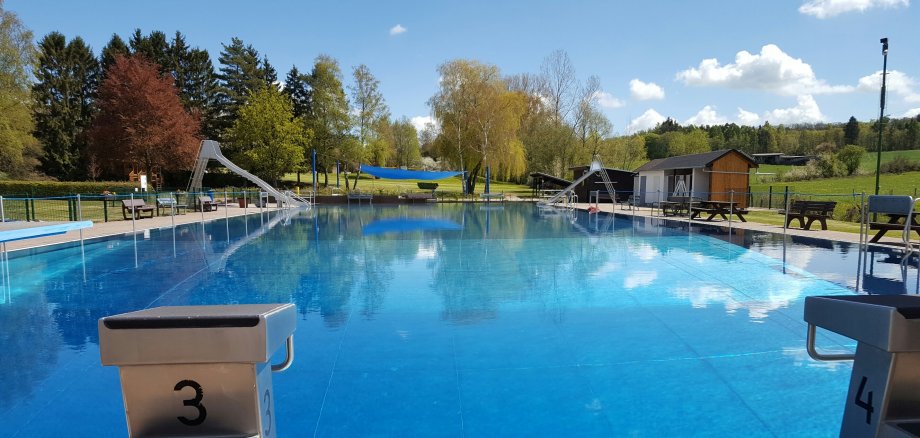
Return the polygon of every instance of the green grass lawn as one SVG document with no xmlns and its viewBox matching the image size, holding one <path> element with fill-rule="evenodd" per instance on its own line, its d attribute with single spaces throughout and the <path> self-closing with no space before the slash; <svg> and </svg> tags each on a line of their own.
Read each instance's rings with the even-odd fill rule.
<svg viewBox="0 0 920 438">
<path fill-rule="evenodd" d="M 744 217 L 750 222 L 754 222 L 763 224 L 774 225 L 782 227 L 786 216 L 778 214 L 776 211 L 764 211 L 752 210 Z M 859 234 L 859 223 L 855 223 L 832 220 L 827 220 L 828 230 L 854 233 Z M 812 229 L 820 230 L 820 224 L 816 222 L 812 225 Z M 795 228 L 799 221 L 793 221 L 791 228 Z"/>
<path fill-rule="evenodd" d="M 769 191 L 769 187 L 773 186 L 773 193 L 782 192 L 787 185 L 791 192 L 814 194 L 847 194 L 864 192 L 868 194 L 874 193 L 875 187 L 875 175 L 860 175 L 862 176 L 845 177 L 804 181 L 763 183 L 752 181 L 751 188 L 754 193 L 764 193 Z M 920 172 L 908 172 L 901 174 L 882 174 L 880 180 L 881 194 L 897 194 L 914 196 L 920 193 Z"/>
<path fill-rule="evenodd" d="M 752 175 L 751 180 L 751 184 L 758 184 L 779 179 L 782 175 L 798 166 L 764 164 L 758 167 L 757 172 L 762 175 Z M 920 160 L 920 150 L 907 150 L 905 151 L 888 151 L 882 152 L 882 164 L 886 163 L 893 160 L 898 156 L 902 156 L 912 160 Z M 867 152 L 863 157 L 860 163 L 860 167 L 857 173 L 870 174 L 874 175 L 877 157 L 874 152 Z"/>
<path fill-rule="evenodd" d="M 376 179 L 367 175 L 363 175 L 359 178 L 357 189 L 361 191 L 375 193 L 395 194 L 413 192 L 428 192 L 417 187 L 417 182 L 433 182 L 439 184 L 437 192 L 444 194 L 450 194 L 458 196 L 462 193 L 462 180 L 458 177 L 454 177 L 435 181 Z M 530 196 L 532 190 L 526 185 L 495 181 L 490 182 L 490 192 L 497 193 L 513 194 L 519 196 Z M 335 173 L 329 173 L 329 188 L 319 190 L 323 192 L 330 192 L 335 186 Z M 309 172 L 301 174 L 301 184 L 312 185 L 312 176 Z M 477 193 L 483 193 L 485 185 L 484 179 L 480 178 L 477 182 L 475 189 Z M 283 181 L 296 182 L 296 174 L 286 174 Z M 340 176 L 339 191 L 344 192 L 345 188 L 344 177 Z M 317 180 L 320 187 L 322 187 L 324 180 L 323 174 L 319 174 Z M 353 182 L 353 173 L 350 177 L 350 181 Z"/>
</svg>

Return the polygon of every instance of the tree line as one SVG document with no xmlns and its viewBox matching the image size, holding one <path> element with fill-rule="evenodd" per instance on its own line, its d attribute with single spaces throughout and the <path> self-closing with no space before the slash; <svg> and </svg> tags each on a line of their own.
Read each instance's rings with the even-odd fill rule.
<svg viewBox="0 0 920 438">
<path fill-rule="evenodd" d="M 531 171 L 566 176 L 572 166 L 587 164 L 596 156 L 609 167 L 632 169 L 649 159 L 729 148 L 750 152 L 779 152 L 798 155 L 832 154 L 851 144 L 875 150 L 879 124 L 850 118 L 849 123 L 787 126 L 726 124 L 711 126 L 683 126 L 671 118 L 646 131 L 617 136 L 598 103 L 603 91 L 596 75 L 581 79 L 567 53 L 559 49 L 545 57 L 538 72 L 504 75 L 496 65 L 468 59 L 449 60 L 436 68 L 441 80 L 437 92 L 427 101 L 434 121 L 419 132 L 406 117 L 392 117 L 377 80 L 365 64 L 352 67 L 347 78 L 337 60 L 327 55 L 317 56 L 307 72 L 292 66 L 282 80 L 268 57 L 237 37 L 223 45 L 215 64 L 207 50 L 190 46 L 182 32 L 135 31 L 125 39 L 114 34 L 97 57 L 83 39 L 52 32 L 33 44 L 31 32 L 0 3 L 0 59 L 0 101 L 0 178 L 124 179 L 129 171 L 153 172 L 187 170 L 192 166 L 200 138 L 220 140 L 228 157 L 275 184 L 287 173 L 308 171 L 313 149 L 325 182 L 336 167 L 356 170 L 359 163 L 398 167 L 434 167 L 467 171 L 467 190 L 474 191 L 477 180 L 489 167 L 494 178 L 523 182 Z M 883 121 L 883 150 L 920 149 L 920 121 L 920 117 Z M 357 176 L 346 184 L 358 184 Z"/>
</svg>

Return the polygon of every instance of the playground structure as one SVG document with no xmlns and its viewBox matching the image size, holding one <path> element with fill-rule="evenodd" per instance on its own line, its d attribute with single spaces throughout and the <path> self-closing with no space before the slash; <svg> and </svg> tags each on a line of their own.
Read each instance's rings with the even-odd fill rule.
<svg viewBox="0 0 920 438">
<path fill-rule="evenodd" d="M 231 171 L 245 178 L 257 186 L 265 193 L 275 198 L 279 207 L 287 206 L 292 207 L 303 207 L 312 205 L 311 200 L 297 195 L 290 191 L 282 191 L 275 188 L 263 180 L 238 166 L 223 155 L 218 142 L 211 140 L 203 140 L 201 144 L 198 159 L 193 172 L 188 189 L 190 193 L 200 192 L 202 188 L 202 180 L 209 161 L 213 159 Z"/>
</svg>

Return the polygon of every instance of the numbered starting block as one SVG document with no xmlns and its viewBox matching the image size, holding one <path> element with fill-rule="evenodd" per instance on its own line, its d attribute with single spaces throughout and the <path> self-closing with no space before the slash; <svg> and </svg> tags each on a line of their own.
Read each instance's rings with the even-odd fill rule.
<svg viewBox="0 0 920 438">
<path fill-rule="evenodd" d="M 297 323 L 294 304 L 256 305 L 160 307 L 101 318 L 98 324 L 102 365 L 119 365 L 120 376 L 128 429 L 131 437 L 176 436 L 180 437 L 215 436 L 276 437 L 271 373 L 285 370 L 293 360 L 293 332 Z M 269 364 L 271 355 L 284 344 L 288 353 L 283 363 L 276 365 Z"/>
<path fill-rule="evenodd" d="M 855 296 L 822 296 L 806 297 L 804 318 L 808 324 L 807 347 L 809 355 L 816 360 L 854 360 L 840 435 L 842 437 L 920 437 L 920 297 L 903 295 L 885 296 Z M 858 341 L 855 354 L 821 354 L 815 348 L 815 327 L 821 327 Z"/>
</svg>

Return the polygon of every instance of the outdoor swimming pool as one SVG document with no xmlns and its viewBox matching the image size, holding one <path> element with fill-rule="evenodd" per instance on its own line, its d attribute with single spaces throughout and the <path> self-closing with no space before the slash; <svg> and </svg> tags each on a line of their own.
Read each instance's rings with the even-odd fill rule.
<svg viewBox="0 0 920 438">
<path fill-rule="evenodd" d="M 851 366 L 810 361 L 804 349 L 803 301 L 806 295 L 853 294 L 857 257 L 856 246 L 803 238 L 783 245 L 781 236 L 746 231 L 731 235 L 711 229 L 659 226 L 657 220 L 544 212 L 530 204 L 459 205 L 324 207 L 287 214 L 275 212 L 117 237 L 11 253 L 9 270 L 14 275 L 0 302 L 0 423 L 11 436 L 125 436 L 126 430 L 117 369 L 99 365 L 97 318 L 152 306 L 295 302 L 300 316 L 295 338 L 297 356 L 290 370 L 274 376 L 278 436 L 832 436 L 837 435 Z M 873 276 L 894 283 L 904 275 L 873 253 Z M 845 339 L 825 334 L 817 342 L 825 349 L 853 345 Z"/>
</svg>

